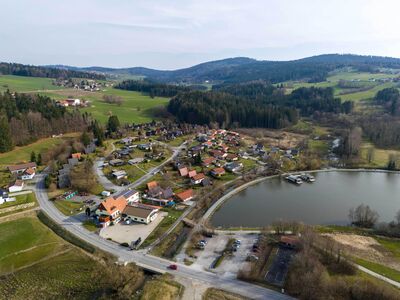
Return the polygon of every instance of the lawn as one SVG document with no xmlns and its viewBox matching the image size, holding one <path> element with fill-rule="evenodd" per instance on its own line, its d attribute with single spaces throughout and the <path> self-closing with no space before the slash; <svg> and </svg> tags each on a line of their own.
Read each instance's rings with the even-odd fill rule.
<svg viewBox="0 0 400 300">
<path fill-rule="evenodd" d="M 75 202 L 71 200 L 54 200 L 54 204 L 59 211 L 63 214 L 67 216 L 69 216 L 74 215 L 83 210 L 84 205 L 83 204 L 79 202 Z M 82 209 L 82 210 L 79 209 L 83 208 Z"/>
<path fill-rule="evenodd" d="M 66 248 L 64 242 L 44 225 L 35 217 L 27 217 L 0 224 L 0 274 L 9 272 L 20 268 L 45 258 L 58 252 L 62 249 Z"/>
<path fill-rule="evenodd" d="M 24 146 L 20 147 L 16 147 L 11 151 L 4 153 L 0 153 L 0 165 L 7 165 L 26 162 L 29 162 L 31 153 L 33 151 L 35 151 L 37 155 L 39 153 L 43 153 L 55 146 L 60 144 L 66 140 L 77 136 L 76 132 L 70 134 L 66 134 L 61 138 L 47 138 L 41 139 L 31 144 Z"/>
<path fill-rule="evenodd" d="M 30 267 L 17 271 L 13 275 L 1 277 L 0 282 L 0 295 L 7 295 L 7 299 L 96 299 L 96 293 L 101 287 L 100 279 L 99 264 L 79 251 L 69 249 L 69 251 L 38 263 Z"/>
<path fill-rule="evenodd" d="M 179 299 L 183 293 L 184 287 L 180 284 L 172 280 L 172 276 L 168 274 L 164 274 L 164 275 L 156 277 L 146 282 L 144 286 L 143 291 L 140 297 L 140 300 L 151 300 L 155 299 L 162 300 L 170 300 Z"/>
<path fill-rule="evenodd" d="M 20 76 L 8 75 L 2 75 L 0 78 L 0 92 L 5 91 L 8 89 L 11 91 L 22 92 L 31 92 L 45 90 L 58 90 L 63 88 L 52 84 L 53 79 L 49 78 L 31 77 Z"/>
<path fill-rule="evenodd" d="M 16 201 L 8 202 L 5 203 L 0 205 L 0 210 L 3 208 L 19 205 L 28 203 L 32 202 L 36 202 L 36 197 L 34 193 L 32 191 L 32 193 L 15 196 L 14 198 L 16 198 Z"/>
<path fill-rule="evenodd" d="M 309 140 L 308 142 L 308 146 L 311 152 L 313 152 L 321 154 L 327 153 L 328 149 L 328 145 L 326 141 L 318 140 Z"/>
<path fill-rule="evenodd" d="M 92 220 L 86 220 L 82 223 L 85 228 L 89 231 L 93 232 L 97 231 L 98 227 L 97 229 L 96 223 Z"/>
<path fill-rule="evenodd" d="M 389 278 L 398 282 L 400 282 L 400 272 L 396 270 L 390 268 L 377 263 L 371 262 L 363 259 L 357 258 L 353 258 L 354 262 L 372 271 Z"/>
<path fill-rule="evenodd" d="M 218 289 L 214 288 L 208 288 L 206 292 L 203 297 L 204 300 L 242 300 L 249 299 L 233 293 Z"/>
</svg>

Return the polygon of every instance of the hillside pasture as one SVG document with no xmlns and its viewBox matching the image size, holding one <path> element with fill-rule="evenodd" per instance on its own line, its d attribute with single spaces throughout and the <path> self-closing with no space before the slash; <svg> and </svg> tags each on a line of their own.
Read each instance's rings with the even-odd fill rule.
<svg viewBox="0 0 400 300">
<path fill-rule="evenodd" d="M 0 92 L 6 91 L 8 88 L 10 91 L 23 92 L 32 92 L 44 90 L 58 90 L 63 88 L 52 84 L 53 79 L 49 78 L 31 77 L 20 76 L 8 75 L 0 75 Z"/>
</svg>

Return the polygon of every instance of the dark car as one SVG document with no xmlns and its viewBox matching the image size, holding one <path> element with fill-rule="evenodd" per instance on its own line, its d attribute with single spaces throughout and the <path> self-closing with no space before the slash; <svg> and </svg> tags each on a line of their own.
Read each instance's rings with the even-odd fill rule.
<svg viewBox="0 0 400 300">
<path fill-rule="evenodd" d="M 179 267 L 175 264 L 172 264 L 167 267 L 171 270 L 177 270 L 178 268 Z"/>
</svg>

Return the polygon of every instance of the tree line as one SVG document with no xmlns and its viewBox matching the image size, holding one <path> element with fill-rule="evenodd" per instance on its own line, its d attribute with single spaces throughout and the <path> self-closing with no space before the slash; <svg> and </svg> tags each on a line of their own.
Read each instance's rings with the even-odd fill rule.
<svg viewBox="0 0 400 300">
<path fill-rule="evenodd" d="M 157 96 L 158 97 L 172 97 L 176 96 L 180 92 L 186 92 L 190 90 L 189 87 L 159 83 L 149 81 L 145 80 L 137 81 L 139 80 L 125 80 L 115 85 L 115 88 L 120 89 L 140 92 L 148 95 L 153 98 Z"/>
<path fill-rule="evenodd" d="M 6 152 L 12 150 L 14 146 L 19 146 L 34 142 L 40 138 L 47 137 L 51 135 L 70 132 L 83 131 L 88 125 L 90 117 L 86 114 L 81 114 L 78 110 L 68 111 L 63 107 L 59 107 L 51 98 L 45 96 L 14 93 L 7 91 L 0 95 L 0 152 Z"/>
<path fill-rule="evenodd" d="M 97 73 L 63 69 L 61 68 L 53 68 L 41 66 L 26 65 L 22 64 L 0 62 L 0 74 L 7 75 L 12 75 L 32 77 L 60 78 L 82 78 L 93 79 L 106 80 L 105 75 Z"/>
</svg>

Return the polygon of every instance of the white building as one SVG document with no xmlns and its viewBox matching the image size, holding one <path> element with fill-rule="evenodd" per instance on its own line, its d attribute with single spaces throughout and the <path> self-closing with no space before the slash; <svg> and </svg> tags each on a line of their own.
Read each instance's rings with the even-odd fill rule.
<svg viewBox="0 0 400 300">
<path fill-rule="evenodd" d="M 21 180 L 17 180 L 13 183 L 15 184 L 10 185 L 8 189 L 10 193 L 15 192 L 17 192 L 22 191 L 22 190 L 24 186 L 24 182 Z"/>
</svg>

